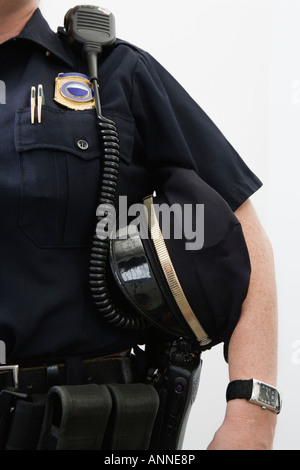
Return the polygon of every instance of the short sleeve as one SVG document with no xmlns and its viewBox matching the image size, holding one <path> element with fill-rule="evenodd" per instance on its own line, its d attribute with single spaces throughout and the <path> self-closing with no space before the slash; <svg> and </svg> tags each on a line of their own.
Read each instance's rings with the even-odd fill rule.
<svg viewBox="0 0 300 470">
<path fill-rule="evenodd" d="M 223 197 L 234 211 L 263 184 L 249 168 L 217 127 L 201 108 L 172 76 L 148 53 L 140 51 L 133 77 L 132 100 L 131 105 L 137 128 L 144 145 L 144 152 L 148 168 L 156 172 L 162 167 L 171 166 L 194 169 L 200 177 Z"/>
</svg>

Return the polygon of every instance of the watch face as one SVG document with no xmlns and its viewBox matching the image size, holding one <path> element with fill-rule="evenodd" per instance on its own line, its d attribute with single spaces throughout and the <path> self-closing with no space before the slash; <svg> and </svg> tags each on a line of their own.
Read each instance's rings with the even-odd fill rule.
<svg viewBox="0 0 300 470">
<path fill-rule="evenodd" d="M 276 406 L 277 402 L 276 395 L 276 389 L 268 385 L 262 383 L 260 386 L 259 398 L 258 398 L 261 402 L 266 404 L 267 405 Z"/>
</svg>

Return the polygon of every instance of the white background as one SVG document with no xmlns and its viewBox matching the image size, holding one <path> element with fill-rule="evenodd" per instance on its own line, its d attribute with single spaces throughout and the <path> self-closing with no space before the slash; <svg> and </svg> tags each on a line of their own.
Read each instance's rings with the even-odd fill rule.
<svg viewBox="0 0 300 470">
<path fill-rule="evenodd" d="M 176 0 L 153 1 L 127 0 L 107 0 L 107 4 L 99 4 L 112 11 L 116 17 L 117 35 L 145 49 L 157 58 L 175 77 L 210 116 L 252 169 L 264 181 L 264 186 L 252 199 L 274 247 L 277 275 L 280 325 L 279 334 L 279 371 L 278 384 L 284 399 L 283 410 L 279 418 L 274 450 L 300 450 L 300 326 L 299 305 L 300 279 L 299 272 L 300 258 L 298 245 L 299 233 L 299 212 L 298 201 L 300 144 L 298 127 L 300 120 L 300 0 L 191 0 L 184 2 Z M 203 355 L 204 365 L 197 399 L 194 405 L 185 438 L 184 449 L 205 449 L 223 419 L 225 408 L 225 390 L 228 382 L 227 367 L 222 355 L 222 347 L 217 347 Z M 73 1 L 63 0 L 41 0 L 40 8 L 53 30 L 62 25 L 65 12 L 77 4 Z"/>
</svg>

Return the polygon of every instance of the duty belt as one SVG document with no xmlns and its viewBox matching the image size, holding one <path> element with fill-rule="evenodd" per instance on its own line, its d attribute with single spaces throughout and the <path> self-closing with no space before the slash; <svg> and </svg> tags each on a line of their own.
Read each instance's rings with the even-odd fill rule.
<svg viewBox="0 0 300 470">
<path fill-rule="evenodd" d="M 12 388 L 24 393 L 38 394 L 47 393 L 50 388 L 55 385 L 78 384 L 83 384 L 96 383 L 101 384 L 114 382 L 123 383 L 130 383 L 134 382 L 136 378 L 131 359 L 128 356 L 127 352 L 114 355 L 80 361 L 78 360 L 69 360 L 65 363 L 61 363 L 52 365 L 44 365 L 36 367 L 26 368 L 21 368 L 17 365 L 10 365 L 0 366 L 0 390 L 8 388 Z"/>
<path fill-rule="evenodd" d="M 138 353 L 129 357 L 128 352 L 108 357 L 84 360 L 80 362 L 73 358 L 65 363 L 26 368 L 10 365 L 0 366 L 0 450 L 135 450 L 181 449 L 185 429 L 191 406 L 195 398 L 198 386 L 202 361 L 198 345 L 182 339 L 167 344 L 161 367 L 154 367 L 147 362 L 146 374 L 140 375 L 140 366 L 144 367 L 143 361 L 137 361 Z"/>
<path fill-rule="evenodd" d="M 61 449 L 80 450 L 102 449 L 103 446 L 127 449 L 137 445 L 142 449 L 148 448 L 159 399 L 154 387 L 136 382 L 137 378 L 136 362 L 125 352 L 114 355 L 80 361 L 71 359 L 65 363 L 20 369 L 17 365 L 0 366 L 0 449 L 13 450 Z M 145 419 L 149 424 L 146 429 L 143 422 Z M 131 424 L 127 430 L 129 420 Z"/>
</svg>

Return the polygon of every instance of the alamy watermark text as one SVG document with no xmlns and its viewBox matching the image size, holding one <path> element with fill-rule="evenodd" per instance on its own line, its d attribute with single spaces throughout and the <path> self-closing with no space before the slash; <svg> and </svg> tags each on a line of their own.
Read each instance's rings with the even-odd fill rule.
<svg viewBox="0 0 300 470">
<path fill-rule="evenodd" d="M 185 239 L 185 250 L 198 250 L 202 248 L 204 243 L 204 204 L 187 204 L 181 205 L 176 203 L 169 205 L 165 203 L 159 204 L 154 203 L 153 208 L 159 221 L 161 232 L 165 240 L 171 239 Z M 148 226 L 148 214 L 144 204 L 138 203 L 128 206 L 126 196 L 120 196 L 118 214 L 114 206 L 109 204 L 100 204 L 97 209 L 96 214 L 99 219 L 96 230 L 97 237 L 103 240 L 109 238 L 113 240 L 116 236 L 115 228 L 117 221 L 120 227 L 127 227 L 127 230 L 122 230 L 122 234 L 117 236 L 122 239 L 130 238 L 131 230 L 132 226 L 139 226 L 139 231 L 141 239 L 146 239 L 149 237 Z"/>
</svg>

